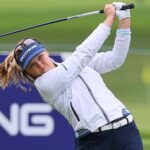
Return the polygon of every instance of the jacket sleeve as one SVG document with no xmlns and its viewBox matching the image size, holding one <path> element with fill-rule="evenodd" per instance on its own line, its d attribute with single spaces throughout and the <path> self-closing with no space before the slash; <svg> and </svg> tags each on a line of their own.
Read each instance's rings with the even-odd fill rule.
<svg viewBox="0 0 150 150">
<path fill-rule="evenodd" d="M 129 48 L 131 39 L 131 34 L 130 29 L 118 29 L 116 35 L 116 37 L 113 49 L 110 51 L 97 53 L 90 62 L 89 65 L 91 67 L 101 74 L 103 74 L 110 71 L 115 70 L 122 66 L 125 60 L 128 53 Z"/>
<path fill-rule="evenodd" d="M 81 45 L 78 46 L 73 54 L 61 64 L 55 68 L 45 73 L 40 77 L 36 79 L 35 84 L 35 85 L 37 89 L 44 99 L 51 101 L 55 100 L 60 94 L 60 93 L 64 91 L 65 88 L 69 85 L 70 81 L 74 79 L 82 70 L 89 62 L 101 47 L 109 35 L 110 33 L 110 28 L 104 24 L 100 24 Z"/>
</svg>

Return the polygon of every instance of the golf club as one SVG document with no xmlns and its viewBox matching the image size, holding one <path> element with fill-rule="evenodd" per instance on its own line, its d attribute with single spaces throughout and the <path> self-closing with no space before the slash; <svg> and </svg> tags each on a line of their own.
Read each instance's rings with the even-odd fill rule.
<svg viewBox="0 0 150 150">
<path fill-rule="evenodd" d="M 44 22 L 46 23 L 39 24 L 25 28 L 14 31 L 8 32 L 9 33 L 0 34 L 0 37 L 8 36 L 9 35 L 14 34 L 28 30 L 39 27 L 44 26 L 55 23 L 60 22 L 61 22 L 73 19 L 87 16 L 99 14 L 104 13 L 104 10 L 97 10 L 99 11 L 94 11 L 86 13 L 73 16 L 68 17 L 55 20 L 48 22 Z M 134 8 L 134 4 L 130 3 L 132 4 L 129 4 L 122 6 L 121 10 L 132 9 Z"/>
</svg>

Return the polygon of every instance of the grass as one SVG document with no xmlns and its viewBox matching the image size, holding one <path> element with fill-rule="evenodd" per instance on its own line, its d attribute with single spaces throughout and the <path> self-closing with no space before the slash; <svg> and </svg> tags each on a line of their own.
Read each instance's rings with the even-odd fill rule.
<svg viewBox="0 0 150 150">
<path fill-rule="evenodd" d="M 18 29 L 26 27 L 56 19 L 74 15 L 95 10 L 98 10 L 103 8 L 106 1 L 92 0 L 87 0 L 86 3 L 84 1 L 76 0 L 75 1 L 65 0 L 61 3 L 53 0 L 47 0 L 37 1 L 33 0 L 32 3 L 28 0 L 20 2 L 19 0 L 12 0 L 14 1 L 6 0 L 2 0 L 0 7 L 1 11 L 0 17 L 1 19 L 0 29 L 0 33 L 4 33 L 9 31 Z M 74 43 L 76 44 L 81 42 L 98 24 L 104 20 L 104 15 L 96 15 L 92 16 L 78 19 L 67 22 L 59 23 L 43 27 L 28 31 L 9 36 L 4 38 L 0 38 L 0 43 L 7 42 L 15 43 L 21 39 L 25 37 L 34 37 L 38 38 L 43 42 L 48 43 L 52 43 L 67 44 Z M 150 1 L 146 0 L 141 3 L 136 1 L 135 3 L 136 5 L 136 9 L 132 10 L 132 48 L 140 48 L 149 49 L 149 43 L 148 38 L 150 33 L 149 29 L 150 23 L 148 20 L 150 11 L 149 6 Z M 114 37 L 112 35 L 106 44 L 111 45 Z M 107 3 L 112 2 L 112 0 L 108 0 Z M 131 2 L 128 0 L 124 0 L 124 2 Z"/>
</svg>

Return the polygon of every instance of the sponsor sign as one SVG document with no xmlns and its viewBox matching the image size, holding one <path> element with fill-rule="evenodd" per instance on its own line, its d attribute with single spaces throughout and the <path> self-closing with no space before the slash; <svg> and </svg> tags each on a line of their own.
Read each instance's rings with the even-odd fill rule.
<svg viewBox="0 0 150 150">
<path fill-rule="evenodd" d="M 51 108 L 51 106 L 45 103 L 34 87 L 32 87 L 32 91 L 25 93 L 20 89 L 12 85 L 12 86 L 3 91 L 4 90 L 0 89 L 0 150 L 75 150 L 74 139 L 74 134 L 72 129 L 66 120 L 57 112 Z M 61 62 L 63 58 L 59 55 L 54 55 L 50 56 L 56 61 Z M 0 62 L 2 62 L 7 55 L 0 55 Z"/>
</svg>

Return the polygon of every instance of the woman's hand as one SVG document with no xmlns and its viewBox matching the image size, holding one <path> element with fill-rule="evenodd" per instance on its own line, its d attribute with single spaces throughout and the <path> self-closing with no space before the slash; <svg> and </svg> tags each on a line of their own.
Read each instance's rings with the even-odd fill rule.
<svg viewBox="0 0 150 150">
<path fill-rule="evenodd" d="M 115 20 L 116 13 L 115 6 L 112 4 L 106 4 L 104 10 L 104 14 L 105 12 L 106 17 L 113 17 Z"/>
<path fill-rule="evenodd" d="M 116 13 L 115 6 L 112 4 L 106 4 L 104 10 L 104 14 L 105 12 L 106 19 L 103 23 L 107 25 L 108 27 L 112 27 L 112 25 L 116 17 Z"/>
<path fill-rule="evenodd" d="M 129 9 L 125 10 L 120 10 L 120 7 L 121 9 L 123 5 L 127 5 L 125 3 L 119 2 L 114 2 L 113 5 L 115 6 L 116 10 L 116 16 L 118 17 L 119 21 L 119 23 L 118 28 L 121 29 L 129 29 L 131 24 L 131 22 L 130 17 L 131 19 L 130 10 Z"/>
</svg>

